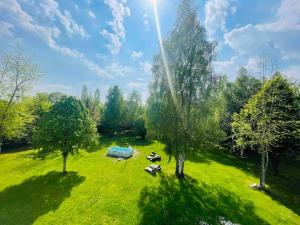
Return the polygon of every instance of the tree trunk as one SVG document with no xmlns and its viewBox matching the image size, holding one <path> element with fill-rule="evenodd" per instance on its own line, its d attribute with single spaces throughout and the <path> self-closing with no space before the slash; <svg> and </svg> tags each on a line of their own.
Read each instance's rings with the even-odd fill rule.
<svg viewBox="0 0 300 225">
<path fill-rule="evenodd" d="M 265 190 L 265 180 L 266 174 L 268 163 L 268 152 L 267 148 L 264 148 L 261 153 L 261 169 L 260 184 L 260 188 L 261 190 Z"/>
<path fill-rule="evenodd" d="M 67 173 L 66 168 L 67 158 L 68 154 L 63 154 L 63 174 L 65 175 Z"/>
<path fill-rule="evenodd" d="M 176 161 L 176 172 L 175 172 L 177 177 L 181 179 L 184 178 L 184 152 L 183 154 L 182 152 L 178 154 Z"/>
<path fill-rule="evenodd" d="M 0 155 L 2 151 L 2 144 L 0 140 Z"/>
<path fill-rule="evenodd" d="M 265 165 L 265 158 L 263 150 L 261 153 L 261 169 L 260 184 L 260 189 L 264 190 L 265 188 L 265 169 L 264 171 Z"/>
</svg>

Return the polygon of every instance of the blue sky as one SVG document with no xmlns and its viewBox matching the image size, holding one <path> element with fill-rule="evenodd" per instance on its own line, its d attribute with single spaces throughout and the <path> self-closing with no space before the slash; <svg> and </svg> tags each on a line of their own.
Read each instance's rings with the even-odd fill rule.
<svg viewBox="0 0 300 225">
<path fill-rule="evenodd" d="M 151 62 L 154 55 L 159 51 L 152 6 L 150 0 L 27 0 L 0 0 L 0 51 L 9 51 L 16 42 L 21 42 L 26 50 L 40 66 L 44 76 L 30 93 L 59 91 L 69 94 L 80 96 L 82 85 L 86 84 L 91 92 L 99 87 L 103 100 L 109 87 L 116 84 L 121 87 L 125 95 L 135 89 L 141 93 L 145 100 L 147 96 L 147 86 L 151 78 Z M 198 0 L 199 8 L 199 19 L 206 28 L 209 40 L 218 41 L 217 57 L 215 63 L 215 71 L 220 74 L 226 74 L 230 79 L 234 79 L 239 68 L 243 65 L 256 76 L 260 76 L 260 66 L 262 57 L 267 59 L 269 72 L 272 70 L 271 61 L 288 76 L 299 80 L 300 74 L 300 0 Z M 157 0 L 159 14 L 163 36 L 166 36 L 171 29 L 176 15 L 176 10 L 179 0 Z"/>
</svg>

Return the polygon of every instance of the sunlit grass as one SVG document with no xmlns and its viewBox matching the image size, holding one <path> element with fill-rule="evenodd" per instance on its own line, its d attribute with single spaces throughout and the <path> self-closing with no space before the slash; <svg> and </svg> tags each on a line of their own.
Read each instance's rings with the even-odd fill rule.
<svg viewBox="0 0 300 225">
<path fill-rule="evenodd" d="M 293 189 L 282 190 L 278 185 L 275 189 L 276 194 L 280 193 L 288 199 L 295 199 L 290 204 L 260 192 L 251 190 L 248 185 L 254 182 L 258 182 L 255 172 L 252 172 L 256 167 L 251 163 L 230 157 L 220 152 L 212 154 L 207 153 L 190 157 L 185 166 L 186 180 L 180 183 L 173 175 L 174 171 L 174 159 L 168 164 L 168 158 L 163 149 L 163 145 L 158 142 L 143 142 L 128 138 L 120 138 L 116 139 L 102 139 L 102 149 L 92 153 L 82 152 L 69 158 L 67 167 L 70 172 L 66 177 L 61 176 L 62 160 L 60 156 L 54 157 L 48 157 L 44 160 L 32 158 L 36 155 L 33 150 L 0 155 L 1 172 L 0 187 L 0 224 L 16 224 L 20 225 L 39 224 L 145 224 L 195 224 L 201 220 L 214 224 L 216 219 L 222 217 L 236 223 L 245 224 L 299 224 L 300 218 L 297 214 L 300 210 L 295 206 L 299 199 Z M 119 161 L 115 159 L 106 157 L 107 147 L 111 145 L 130 145 L 136 148 L 137 152 L 134 157 L 126 161 Z M 152 176 L 142 171 L 149 163 L 145 158 L 152 150 L 162 155 L 162 175 Z M 299 169 L 294 167 L 286 169 L 283 167 L 284 175 L 299 181 Z"/>
</svg>

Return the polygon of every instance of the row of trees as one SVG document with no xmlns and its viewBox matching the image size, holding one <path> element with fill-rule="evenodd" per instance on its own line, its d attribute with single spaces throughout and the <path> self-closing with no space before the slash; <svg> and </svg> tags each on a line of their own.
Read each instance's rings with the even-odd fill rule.
<svg viewBox="0 0 300 225">
<path fill-rule="evenodd" d="M 103 106 L 101 103 L 100 98 L 100 92 L 98 88 L 95 92 L 94 96 L 88 95 L 88 90 L 86 86 L 84 86 L 82 91 L 82 95 L 81 100 L 86 107 L 89 111 L 92 117 L 96 123 L 99 129 L 100 133 L 110 135 L 119 134 L 123 133 L 129 135 L 139 135 L 143 139 L 145 138 L 146 134 L 145 122 L 144 117 L 144 107 L 142 103 L 141 97 L 137 91 L 133 91 L 125 100 L 120 88 L 116 86 L 111 87 L 108 91 L 106 102 Z"/>
<path fill-rule="evenodd" d="M 240 69 L 236 80 L 232 82 L 227 81 L 226 77 L 215 74 L 213 68 L 216 44 L 207 40 L 205 30 L 200 24 L 195 7 L 190 0 L 182 0 L 178 10 L 178 14 L 174 28 L 168 37 L 163 42 L 166 52 L 168 64 L 164 61 L 165 57 L 161 54 L 155 56 L 152 67 L 153 79 L 150 85 L 150 96 L 145 107 L 142 103 L 140 95 L 134 91 L 125 99 L 120 88 L 116 86 L 109 88 L 105 105 L 100 102 L 100 90 L 96 90 L 94 94 L 90 95 L 86 86 L 83 87 L 81 99 L 66 96 L 60 93 L 44 94 L 38 94 L 33 97 L 25 97 L 24 93 L 40 75 L 36 65 L 32 64 L 31 60 L 18 52 L 14 54 L 5 54 L 1 56 L 0 67 L 0 152 L 3 139 L 24 139 L 34 144 L 45 152 L 60 150 L 63 157 L 63 171 L 66 172 L 66 162 L 68 155 L 76 152 L 81 148 L 92 148 L 96 146 L 99 140 L 98 133 L 110 135 L 121 134 L 146 136 L 160 140 L 166 144 L 168 152 L 176 158 L 175 174 L 180 178 L 184 178 L 184 162 L 187 153 L 212 145 L 221 143 L 226 144 L 230 143 L 229 148 L 238 149 L 242 153 L 250 149 L 258 150 L 261 156 L 261 177 L 260 188 L 264 189 L 265 183 L 265 176 L 268 164 L 270 151 L 276 164 L 275 171 L 277 171 L 280 157 L 286 150 L 288 146 L 292 146 L 298 143 L 299 132 L 300 108 L 299 86 L 293 84 L 287 80 L 278 72 L 266 80 L 260 80 L 251 76 L 244 68 Z"/>
<path fill-rule="evenodd" d="M 100 92 L 98 88 L 92 97 L 88 92 L 86 85 L 83 87 L 81 99 L 72 98 L 60 93 L 39 93 L 32 97 L 26 96 L 26 91 L 30 89 L 41 75 L 37 67 L 27 55 L 18 47 L 14 53 L 4 53 L 0 57 L 0 154 L 2 150 L 2 145 L 4 141 L 9 141 L 15 143 L 19 141 L 24 144 L 29 143 L 34 144 L 43 153 L 47 153 L 60 150 L 63 157 L 63 171 L 66 172 L 66 163 L 68 155 L 76 152 L 81 148 L 89 149 L 96 146 L 99 140 L 97 128 L 102 129 L 104 133 L 111 135 L 125 131 L 134 135 L 138 135 L 145 139 L 146 131 L 144 117 L 144 107 L 142 104 L 140 95 L 135 91 L 131 93 L 127 100 L 124 99 L 120 88 L 116 86 L 111 88 L 107 96 L 106 104 L 102 105 L 100 99 Z"/>
<path fill-rule="evenodd" d="M 179 6 L 176 23 L 170 34 L 163 42 L 168 63 L 167 68 L 164 55 L 160 53 L 154 58 L 152 70 L 153 78 L 150 88 L 150 96 L 147 103 L 147 127 L 149 136 L 160 140 L 166 143 L 169 153 L 175 156 L 176 162 L 175 172 L 179 179 L 183 177 L 185 154 L 189 151 L 199 151 L 203 145 L 223 143 L 228 147 L 235 150 L 239 149 L 242 155 L 247 148 L 257 150 L 261 156 L 261 175 L 260 188 L 265 189 L 265 176 L 268 164 L 269 152 L 275 152 L 274 157 L 275 172 L 278 168 L 278 156 L 287 149 L 290 144 L 295 145 L 299 136 L 299 86 L 293 84 L 287 80 L 278 72 L 267 80 L 260 80 L 251 76 L 245 68 L 240 69 L 237 78 L 234 82 L 228 82 L 225 77 L 214 74 L 212 64 L 215 54 L 215 44 L 207 40 L 205 30 L 199 23 L 196 9 L 190 0 L 183 0 Z"/>
</svg>

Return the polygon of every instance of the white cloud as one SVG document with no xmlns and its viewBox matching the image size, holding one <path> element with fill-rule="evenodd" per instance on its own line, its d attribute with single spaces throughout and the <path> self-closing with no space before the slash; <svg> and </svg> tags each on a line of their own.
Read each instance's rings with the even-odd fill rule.
<svg viewBox="0 0 300 225">
<path fill-rule="evenodd" d="M 106 67 L 107 72 L 113 77 L 120 76 L 125 76 L 129 74 L 133 71 L 133 68 L 126 66 L 124 66 L 118 63 L 114 63 L 110 64 L 110 65 Z"/>
<path fill-rule="evenodd" d="M 214 68 L 216 73 L 220 75 L 225 75 L 223 74 L 231 75 L 235 75 L 237 71 L 239 66 L 237 66 L 237 56 L 234 56 L 229 59 L 230 60 L 216 61 L 214 63 Z M 230 73 L 230 74 L 227 73 L 231 72 Z"/>
<path fill-rule="evenodd" d="M 117 55 L 119 52 L 121 48 L 122 44 L 120 39 L 116 34 L 108 32 L 108 31 L 104 29 L 99 33 L 102 35 L 108 40 L 110 41 L 108 42 L 110 43 L 106 44 L 107 49 L 108 48 L 112 55 Z"/>
<path fill-rule="evenodd" d="M 257 56 L 255 57 L 249 57 L 247 64 L 245 67 L 250 73 L 256 75 L 260 75 L 260 73 L 262 66 L 261 68 L 262 62 L 262 58 Z"/>
<path fill-rule="evenodd" d="M 260 55 L 262 54 L 280 56 L 282 60 L 295 59 L 300 60 L 300 45 L 299 41 L 300 33 L 300 0 L 282 0 L 281 4 L 276 14 L 274 21 L 269 23 L 263 23 L 255 25 L 249 24 L 239 28 L 234 29 L 224 35 L 225 43 L 237 51 L 242 54 L 255 55 Z"/>
<path fill-rule="evenodd" d="M 107 45 L 108 48 L 113 55 L 114 55 L 118 54 L 122 44 L 121 42 L 125 39 L 125 34 L 124 21 L 125 17 L 130 16 L 131 14 L 130 10 L 126 4 L 126 0 L 105 0 L 104 3 L 108 5 L 110 8 L 112 12 L 113 18 L 113 20 L 108 22 L 113 32 L 109 32 L 106 30 L 101 31 L 102 36 L 103 35 L 110 40 L 111 43 Z"/>
<path fill-rule="evenodd" d="M 230 12 L 231 14 L 235 14 L 237 10 L 237 7 L 235 6 L 231 6 L 230 8 Z"/>
<path fill-rule="evenodd" d="M 131 83 L 130 81 L 127 85 L 127 87 L 132 88 L 141 88 L 145 86 L 145 83 L 131 81 Z"/>
<path fill-rule="evenodd" d="M 300 37 L 300 31 L 285 31 L 277 32 L 266 30 L 261 29 L 262 26 L 249 24 L 247 25 L 233 30 L 229 32 L 224 35 L 225 43 L 229 45 L 233 49 L 244 55 L 259 55 L 264 54 L 278 56 L 285 60 L 290 59 L 300 59 L 300 44 L 297 37 Z"/>
<path fill-rule="evenodd" d="M 91 11 L 88 11 L 88 15 L 93 19 L 97 19 L 96 18 L 95 14 Z"/>
<path fill-rule="evenodd" d="M 144 73 L 146 75 L 150 76 L 152 73 L 151 68 L 152 70 L 152 66 L 151 63 L 147 62 L 149 61 L 143 61 L 145 62 L 140 62 L 139 64 L 141 69 Z"/>
<path fill-rule="evenodd" d="M 140 51 L 132 51 L 131 56 L 133 59 L 140 59 L 138 58 L 142 57 L 143 53 Z"/>
<path fill-rule="evenodd" d="M 11 38 L 14 36 L 13 31 L 12 31 L 14 28 L 15 27 L 11 24 L 4 21 L 0 21 L 0 37 Z"/>
<path fill-rule="evenodd" d="M 233 0 L 208 0 L 205 5 L 205 26 L 207 30 L 209 37 L 212 37 L 217 31 L 221 31 L 225 32 L 227 31 L 226 24 L 226 19 L 229 14 L 234 14 L 237 10 L 236 6 L 232 6 L 232 4 Z"/>
<path fill-rule="evenodd" d="M 109 73 L 91 61 L 87 59 L 85 55 L 77 50 L 73 49 L 63 46 L 58 45 L 55 39 L 61 34 L 60 30 L 56 27 L 43 26 L 35 23 L 33 18 L 22 9 L 19 3 L 15 0 L 2 0 L 0 3 L 0 12 L 5 11 L 9 13 L 7 19 L 10 19 L 14 26 L 19 27 L 26 31 L 33 33 L 46 43 L 49 47 L 56 51 L 61 53 L 64 55 L 77 59 L 88 67 L 91 71 L 95 72 L 97 76 L 104 77 L 110 77 Z"/>
<path fill-rule="evenodd" d="M 288 77 L 289 78 L 294 79 L 300 81 L 300 66 L 298 65 L 294 65 L 287 67 L 281 70 L 282 74 Z"/>
<path fill-rule="evenodd" d="M 43 0 L 40 4 L 45 16 L 52 20 L 56 19 L 57 18 L 64 27 L 69 34 L 78 34 L 82 36 L 83 37 L 88 37 L 88 36 L 84 28 L 76 23 L 72 18 L 71 14 L 69 11 L 65 10 L 62 12 L 59 8 L 59 4 L 54 0 Z"/>
<path fill-rule="evenodd" d="M 112 28 L 115 33 L 116 34 L 120 37 L 122 38 L 126 38 L 125 37 L 124 18 L 127 16 L 130 16 L 130 9 L 126 5 L 126 1 L 122 0 L 105 0 L 104 2 L 111 8 L 113 17 L 114 19 L 108 23 Z"/>
<path fill-rule="evenodd" d="M 148 31 L 149 29 L 149 23 L 148 16 L 149 15 L 145 14 L 143 16 L 144 21 L 142 22 L 144 22 L 145 30 Z"/>
<path fill-rule="evenodd" d="M 282 0 L 281 4 L 277 12 L 275 21 L 270 23 L 267 23 L 260 25 L 260 29 L 274 31 L 274 32 L 279 31 L 296 30 L 300 30 L 300 1 L 298 0 Z"/>
</svg>

